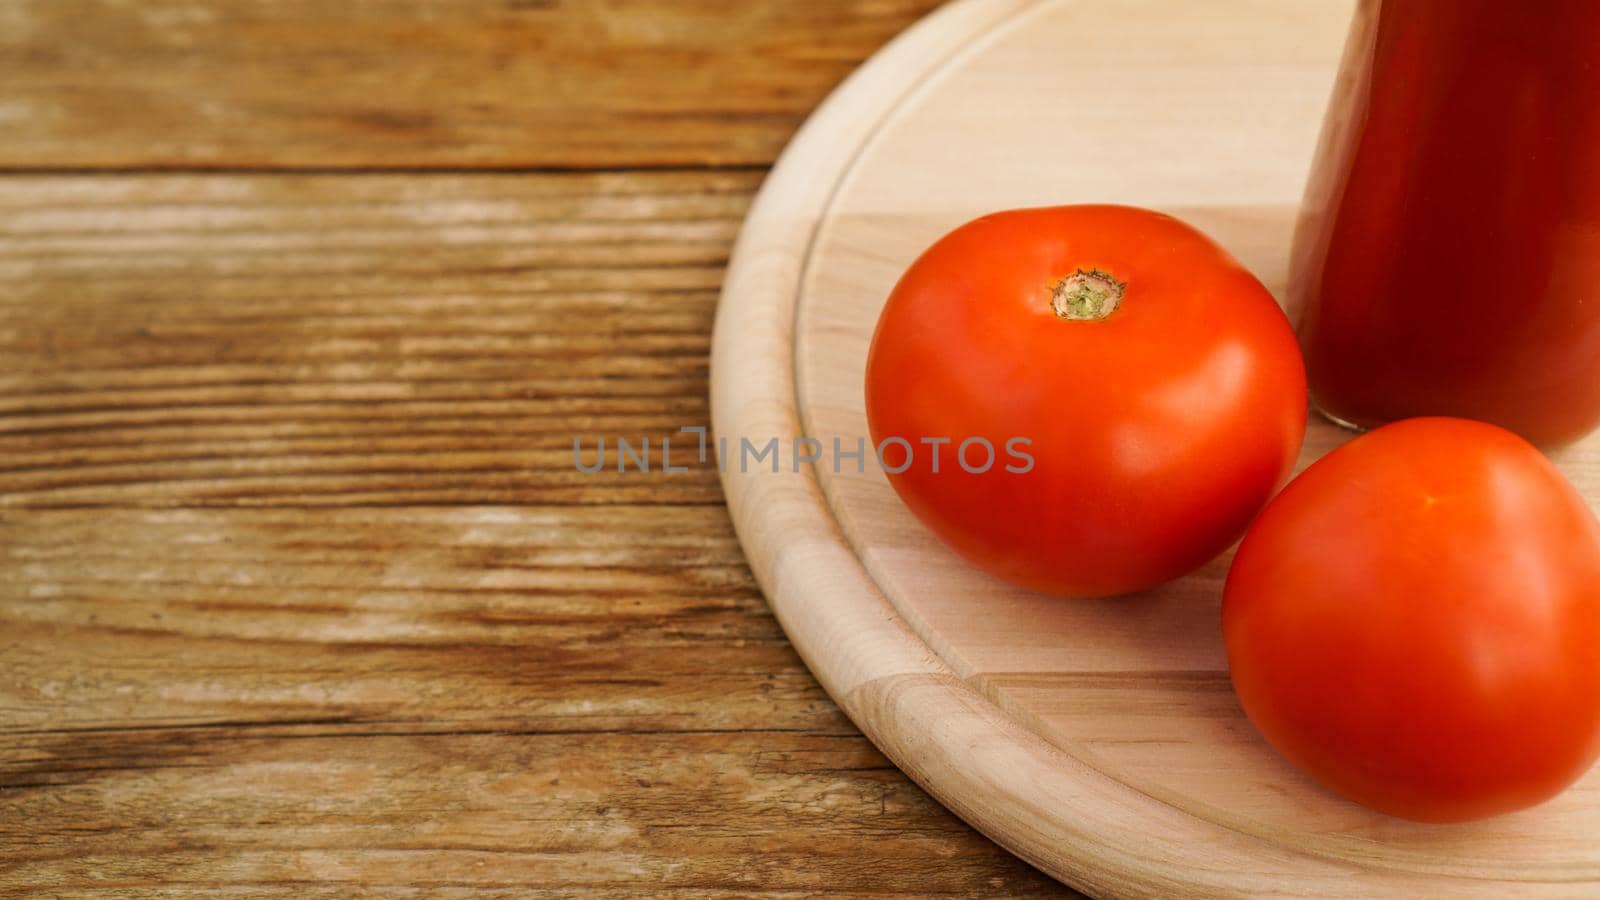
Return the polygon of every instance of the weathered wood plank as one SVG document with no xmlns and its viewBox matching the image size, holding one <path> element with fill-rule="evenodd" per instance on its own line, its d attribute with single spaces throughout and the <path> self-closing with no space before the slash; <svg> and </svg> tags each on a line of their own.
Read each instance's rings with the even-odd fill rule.
<svg viewBox="0 0 1600 900">
<path fill-rule="evenodd" d="M 669 679 L 678 672 L 723 680 L 724 702 L 705 716 L 730 716 L 740 697 L 780 689 L 767 679 L 792 659 L 747 570 L 723 512 L 715 507 L 668 507 L 138 511 L 12 511 L 0 515 L 0 567 L 15 577 L 0 583 L 0 611 L 6 633 L 20 639 L 0 657 L 0 719 L 8 728 L 151 726 L 259 719 L 412 719 L 420 716 L 486 722 L 497 717 L 552 713 L 587 728 L 612 727 L 619 718 L 666 727 L 779 727 L 755 706 L 744 719 L 686 719 Z M 592 702 L 581 711 L 540 705 L 572 678 Z M 49 673 L 65 666 L 96 677 L 71 679 L 72 705 L 58 705 Z M 519 707 L 484 689 L 484 682 L 530 688 Z M 414 692 L 411 680 L 452 677 L 457 693 Z M 607 690 L 626 701 L 624 707 L 595 702 Z M 129 652 L 107 656 L 104 638 Z M 720 654 L 714 662 L 702 656 L 708 644 Z M 641 667 L 638 654 L 663 657 Z"/>
<path fill-rule="evenodd" d="M 246 730 L 180 730 L 64 736 L 35 745 L 35 759 L 6 768 L 69 774 L 48 789 L 7 789 L 12 814 L 0 821 L 0 840 L 19 845 L 0 866 L 0 882 L 46 889 L 151 885 L 292 888 L 303 882 L 368 888 L 512 887 L 649 893 L 664 889 L 750 893 L 854 892 L 1010 894 L 1047 888 L 1041 877 L 993 850 L 913 786 L 860 738 L 766 732 L 556 735 L 535 733 L 373 735 L 314 727 L 253 732 Z"/>
<path fill-rule="evenodd" d="M 372 888 L 515 887 L 587 891 L 1009 893 L 1046 891 L 1048 883 L 940 809 L 864 741 L 808 676 L 766 610 L 720 507 L 92 510 L 9 510 L 0 520 L 0 652 L 0 889 L 162 888 L 204 890 L 356 886 Z"/>
<path fill-rule="evenodd" d="M 546 167 L 733 166 L 771 163 L 796 126 L 827 92 L 878 46 L 938 4 L 939 0 L 813 0 L 767 3 L 721 0 L 594 2 L 579 0 L 386 0 L 348 4 L 311 0 L 5 0 L 0 6 L 0 167 Z"/>
<path fill-rule="evenodd" d="M 561 729 L 849 728 L 795 662 L 746 568 L 724 511 L 715 507 L 647 507 L 298 510 L 23 510 L 0 513 L 0 586 L 0 619 L 11 642 L 0 655 L 0 730 L 183 726 L 235 721 L 460 722 L 482 728 L 510 721 Z M 718 703 L 702 708 L 681 693 L 678 675 L 717 691 Z M 805 720 L 774 718 L 773 698 L 795 700 Z"/>
<path fill-rule="evenodd" d="M 0 432 L 0 505 L 292 505 L 434 503 L 719 503 L 715 469 L 690 458 L 697 440 L 677 430 L 707 424 L 707 350 L 722 265 L 759 176 L 742 172 L 516 176 L 286 176 L 32 177 L 0 180 Z M 573 464 L 573 439 L 583 440 L 587 464 L 600 437 L 651 441 L 657 472 L 607 471 L 586 475 Z M 659 472 L 661 441 L 673 437 L 683 474 Z"/>
</svg>

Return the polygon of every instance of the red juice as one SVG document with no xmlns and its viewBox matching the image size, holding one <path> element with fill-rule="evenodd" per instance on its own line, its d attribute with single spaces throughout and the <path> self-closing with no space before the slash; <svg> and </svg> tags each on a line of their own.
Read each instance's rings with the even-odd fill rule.
<svg viewBox="0 0 1600 900">
<path fill-rule="evenodd" d="M 1291 268 L 1291 306 L 1301 311 L 1300 331 L 1314 403 L 1330 417 L 1363 427 L 1417 415 L 1452 415 L 1494 422 L 1544 446 L 1570 442 L 1600 423 L 1600 0 L 1365 0 L 1358 11 L 1311 180 Z"/>
</svg>

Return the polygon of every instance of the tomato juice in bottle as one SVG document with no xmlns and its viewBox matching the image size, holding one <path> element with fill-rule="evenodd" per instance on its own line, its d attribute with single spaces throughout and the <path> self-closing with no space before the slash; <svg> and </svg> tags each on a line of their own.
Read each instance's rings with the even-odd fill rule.
<svg viewBox="0 0 1600 900">
<path fill-rule="evenodd" d="M 1297 312 L 1313 402 L 1331 418 L 1362 427 L 1416 415 L 1450 415 L 1496 422 L 1541 445 L 1559 445 L 1581 436 L 1600 422 L 1600 0 L 1363 0 L 1358 9 L 1311 178 L 1291 265 L 1290 307 Z"/>
</svg>

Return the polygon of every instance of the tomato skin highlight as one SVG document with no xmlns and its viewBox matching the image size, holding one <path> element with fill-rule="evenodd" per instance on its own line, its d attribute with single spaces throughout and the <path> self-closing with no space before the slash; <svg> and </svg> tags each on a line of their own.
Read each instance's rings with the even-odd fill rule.
<svg viewBox="0 0 1600 900">
<path fill-rule="evenodd" d="M 1295 337 L 1283 312 L 1258 280 L 1205 235 L 1169 216 L 1132 207 L 1089 205 L 1015 210 L 980 217 L 940 239 L 912 264 L 888 297 L 874 336 L 866 371 L 866 406 L 873 443 L 901 437 L 915 448 L 911 465 L 888 480 L 918 518 L 957 553 L 991 574 L 1030 589 L 1065 596 L 1109 596 L 1150 588 L 1202 566 L 1232 543 L 1287 475 L 1300 448 L 1306 417 L 1305 377 Z M 1063 319 L 1051 290 L 1076 276 L 1122 285 L 1123 295 L 1107 316 L 1090 322 Z M 978 475 L 956 465 L 957 444 L 974 437 L 989 441 L 1005 464 L 1007 441 L 1022 438 L 1034 467 L 1021 475 L 998 465 Z M 949 438 L 934 472 L 931 440 Z"/>
<path fill-rule="evenodd" d="M 1223 631 L 1233 683 L 1248 717 L 1279 752 L 1326 787 L 1357 802 L 1395 816 L 1433 822 L 1470 820 L 1527 807 L 1550 798 L 1586 772 L 1600 753 L 1600 526 L 1581 494 L 1531 444 L 1496 426 L 1459 419 L 1429 418 L 1401 421 L 1363 435 L 1320 460 L 1288 485 L 1253 523 L 1232 564 L 1224 592 Z"/>
</svg>

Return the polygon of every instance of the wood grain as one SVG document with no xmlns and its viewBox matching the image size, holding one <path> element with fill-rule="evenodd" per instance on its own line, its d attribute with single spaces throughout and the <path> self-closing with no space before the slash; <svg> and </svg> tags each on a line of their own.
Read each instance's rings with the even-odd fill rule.
<svg viewBox="0 0 1600 900">
<path fill-rule="evenodd" d="M 720 507 L 645 506 L 626 508 L 506 507 L 304 510 L 14 510 L 0 515 L 0 554 L 11 577 L 0 584 L 5 640 L 0 656 L 0 885 L 44 890 L 162 886 L 205 891 L 225 889 L 529 887 L 557 890 L 680 889 L 709 894 L 831 890 L 1009 892 L 1043 888 L 1036 875 L 944 813 L 861 738 L 801 667 L 755 589 Z"/>
<path fill-rule="evenodd" d="M 0 167 L 373 168 L 743 166 L 769 164 L 810 109 L 871 51 L 933 7 L 940 0 L 815 0 L 757 3 L 735 0 L 376 0 L 354 4 L 301 0 L 6 0 L 0 7 Z"/>
<path fill-rule="evenodd" d="M 697 442 L 677 429 L 706 424 L 706 358 L 715 294 L 731 240 L 759 176 L 745 172 L 518 176 L 294 176 L 36 177 L 0 181 L 0 407 L 0 505 L 290 505 L 432 503 L 718 503 L 714 468 L 696 464 L 684 473 L 616 471 L 587 475 L 573 465 L 575 437 L 592 465 L 597 441 L 679 439 L 674 467 L 685 465 Z"/>
</svg>

